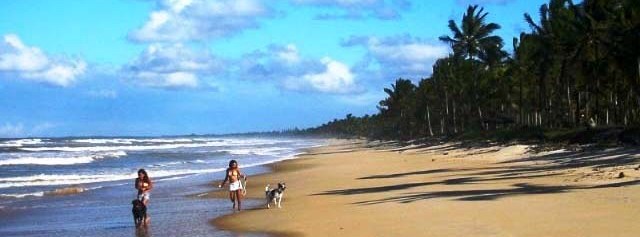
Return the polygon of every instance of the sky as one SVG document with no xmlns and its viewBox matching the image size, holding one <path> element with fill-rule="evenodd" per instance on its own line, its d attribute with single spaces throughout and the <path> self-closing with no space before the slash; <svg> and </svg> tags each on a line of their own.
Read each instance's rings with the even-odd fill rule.
<svg viewBox="0 0 640 237">
<path fill-rule="evenodd" d="M 0 137 L 105 136 L 145 136 L 194 134 L 215 134 L 313 127 L 350 113 L 358 116 L 377 112 L 376 106 L 385 96 L 383 89 L 401 77 L 417 82 L 430 75 L 433 62 L 451 52 L 449 46 L 437 40 L 439 36 L 450 34 L 447 23 L 451 18 L 458 23 L 469 4 L 479 4 L 488 14 L 487 21 L 498 23 L 502 28 L 494 33 L 504 38 L 506 51 L 511 51 L 511 39 L 530 29 L 522 18 L 525 11 L 536 17 L 537 8 L 546 1 L 532 0 L 451 0 L 429 1 L 391 0 L 107 0 L 78 1 L 74 0 L 0 0 Z"/>
</svg>

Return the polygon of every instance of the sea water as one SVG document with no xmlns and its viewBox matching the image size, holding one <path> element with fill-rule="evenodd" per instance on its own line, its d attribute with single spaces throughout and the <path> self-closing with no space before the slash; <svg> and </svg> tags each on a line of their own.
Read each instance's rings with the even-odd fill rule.
<svg viewBox="0 0 640 237">
<path fill-rule="evenodd" d="M 190 136 L 186 137 L 58 138 L 0 139 L 0 236 L 232 236 L 234 234 L 214 229 L 209 223 L 211 219 L 231 212 L 230 200 L 198 198 L 197 195 L 212 190 L 212 180 L 221 180 L 230 159 L 236 159 L 244 171 L 250 175 L 268 171 L 262 165 L 293 158 L 308 148 L 325 144 L 321 139 L 247 137 L 213 137 Z M 137 194 L 133 182 L 140 168 L 145 169 L 154 182 L 149 208 L 152 224 L 146 229 L 134 229 L 131 213 L 131 201 Z M 245 200 L 244 207 L 261 205 L 263 201 Z"/>
</svg>

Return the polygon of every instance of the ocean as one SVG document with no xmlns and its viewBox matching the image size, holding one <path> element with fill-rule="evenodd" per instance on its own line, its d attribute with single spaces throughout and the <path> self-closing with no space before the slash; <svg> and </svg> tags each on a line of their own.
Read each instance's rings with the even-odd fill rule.
<svg viewBox="0 0 640 237">
<path fill-rule="evenodd" d="M 251 137 L 216 137 L 189 136 L 183 137 L 61 138 L 0 139 L 0 236 L 234 236 L 233 233 L 217 230 L 207 223 L 211 219 L 231 212 L 230 201 L 225 199 L 209 199 L 192 197 L 212 189 L 211 181 L 222 179 L 229 160 L 234 159 L 238 161 L 241 169 L 249 175 L 253 175 L 269 171 L 262 165 L 293 158 L 308 148 L 324 145 L 325 141 L 320 139 Z M 151 224 L 148 229 L 136 229 L 133 225 L 130 202 L 137 196 L 133 183 L 139 168 L 144 168 L 154 182 L 149 209 Z M 262 200 L 245 200 L 243 207 L 262 205 Z"/>
</svg>

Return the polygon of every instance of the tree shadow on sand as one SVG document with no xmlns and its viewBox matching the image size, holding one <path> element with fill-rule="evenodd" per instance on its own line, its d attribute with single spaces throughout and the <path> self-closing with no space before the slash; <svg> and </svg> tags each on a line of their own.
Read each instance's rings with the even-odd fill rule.
<svg viewBox="0 0 640 237">
<path fill-rule="evenodd" d="M 358 205 L 369 205 L 385 203 L 389 202 L 406 203 L 437 198 L 453 198 L 460 201 L 482 201 L 495 200 L 512 196 L 525 195 L 564 193 L 575 190 L 594 189 L 603 188 L 620 187 L 634 185 L 640 183 L 640 180 L 635 180 L 618 183 L 590 186 L 547 186 L 524 183 L 520 183 L 512 185 L 513 188 L 499 189 L 464 190 L 456 191 L 417 192 L 403 194 L 405 195 L 373 200 L 352 203 Z"/>
<path fill-rule="evenodd" d="M 364 146 L 364 148 L 377 150 L 381 151 L 402 152 L 410 150 L 414 150 L 419 151 L 416 153 L 423 153 L 427 151 L 421 151 L 421 150 L 436 147 L 438 152 L 445 152 L 453 150 L 462 149 L 487 148 L 498 145 L 494 142 L 478 141 L 468 141 L 448 142 L 440 140 L 429 139 L 429 140 L 401 141 L 384 141 L 370 142 Z"/>
<path fill-rule="evenodd" d="M 437 169 L 377 175 L 361 177 L 355 180 L 368 180 L 404 178 L 410 176 L 418 176 L 448 173 L 455 177 L 438 181 L 406 183 L 374 187 L 341 189 L 327 191 L 311 195 L 356 195 L 405 190 L 413 188 L 434 185 L 466 185 L 494 181 L 510 181 L 517 182 L 509 188 L 493 189 L 459 190 L 427 192 L 411 192 L 388 198 L 352 203 L 359 205 L 367 205 L 391 202 L 406 203 L 437 198 L 450 198 L 461 201 L 482 201 L 495 200 L 511 196 L 562 193 L 577 190 L 619 187 L 639 184 L 640 180 L 636 180 L 600 185 L 590 185 L 574 186 L 568 185 L 554 186 L 538 185 L 520 181 L 530 179 L 567 174 L 576 169 L 583 168 L 594 171 L 607 168 L 615 169 L 622 166 L 637 165 L 640 159 L 640 148 L 619 148 L 605 151 L 570 151 L 536 156 L 516 160 L 501 162 L 492 167 L 453 169 Z"/>
<path fill-rule="evenodd" d="M 386 192 L 391 191 L 395 191 L 413 188 L 418 187 L 434 185 L 455 185 L 472 184 L 481 182 L 513 179 L 517 177 L 463 177 L 459 178 L 453 178 L 440 181 L 428 182 L 406 183 L 394 185 L 381 186 L 375 187 L 361 188 L 343 189 L 327 191 L 321 193 L 313 194 L 311 196 L 328 195 L 348 195 L 365 194 Z M 540 174 L 538 175 L 518 176 L 517 179 L 529 179 L 557 175 L 555 174 Z"/>
<path fill-rule="evenodd" d="M 382 179 L 395 178 L 407 176 L 418 175 L 422 175 L 439 173 L 443 173 L 455 171 L 454 169 L 434 169 L 432 170 L 427 170 L 411 172 L 382 175 L 376 175 L 363 177 L 357 178 L 360 179 Z"/>
</svg>

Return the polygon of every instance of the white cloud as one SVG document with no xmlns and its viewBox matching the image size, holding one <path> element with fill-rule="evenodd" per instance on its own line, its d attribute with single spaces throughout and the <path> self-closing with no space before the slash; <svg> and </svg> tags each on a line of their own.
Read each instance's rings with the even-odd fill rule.
<svg viewBox="0 0 640 237">
<path fill-rule="evenodd" d="M 293 64 L 298 63 L 300 62 L 300 58 L 299 53 L 297 47 L 293 44 L 289 44 L 281 50 L 277 52 L 276 53 L 278 57 L 282 60 L 287 63 Z"/>
<path fill-rule="evenodd" d="M 292 90 L 311 90 L 324 93 L 337 94 L 342 94 L 358 92 L 360 90 L 356 85 L 355 76 L 351 71 L 349 67 L 345 64 L 325 56 L 321 61 L 325 68 L 324 72 L 306 74 L 300 77 L 289 77 L 284 83 L 285 88 Z"/>
<path fill-rule="evenodd" d="M 449 48 L 445 45 L 438 43 L 432 43 L 405 35 L 404 36 L 384 38 L 382 39 L 374 37 L 353 37 L 342 44 L 347 47 L 361 46 L 367 49 L 367 55 L 361 66 L 358 70 L 367 70 L 372 71 L 377 70 L 376 74 L 391 78 L 396 78 L 401 77 L 415 79 L 428 76 L 432 73 L 432 67 L 437 59 L 446 56 L 449 52 Z M 375 62 L 380 67 L 376 69 L 372 68 L 372 62 Z"/>
<path fill-rule="evenodd" d="M 193 73 L 183 72 L 176 72 L 166 75 L 167 79 L 164 81 L 168 84 L 165 86 L 172 87 L 190 87 L 194 88 L 198 86 L 198 82 L 197 78 Z"/>
<path fill-rule="evenodd" d="M 299 77 L 311 71 L 319 71 L 324 69 L 324 65 L 316 60 L 307 59 L 300 56 L 297 46 L 292 43 L 287 45 L 271 45 L 264 51 L 259 50 L 243 55 L 239 61 L 233 65 L 237 66 L 238 78 L 267 81 L 280 81 L 284 78 L 293 77 Z"/>
<path fill-rule="evenodd" d="M 260 50 L 247 54 L 243 55 L 241 60 L 234 64 L 234 72 L 238 78 L 270 83 L 274 83 L 284 90 L 324 93 L 331 94 L 346 94 L 361 93 L 365 91 L 358 83 L 356 75 L 352 71 L 349 66 L 342 62 L 326 57 L 320 59 L 306 58 L 301 56 L 299 50 L 295 44 L 288 44 L 286 45 L 271 45 L 265 50 Z"/>
<path fill-rule="evenodd" d="M 38 48 L 24 45 L 17 35 L 9 34 L 4 36 L 4 41 L 0 52 L 0 70 L 30 71 L 35 71 L 44 69 L 49 63 L 49 61 L 45 54 Z"/>
<path fill-rule="evenodd" d="M 130 32 L 129 38 L 135 41 L 144 42 L 150 42 L 169 41 L 173 42 L 210 39 L 234 34 L 243 30 L 250 28 L 254 28 L 258 26 L 257 19 L 260 17 L 267 17 L 271 11 L 258 0 L 220 0 L 216 1 L 210 0 L 158 0 L 158 9 L 150 13 L 148 20 L 138 29 Z"/>
<path fill-rule="evenodd" d="M 441 45 L 436 45 L 420 42 L 408 42 L 393 44 L 386 44 L 375 38 L 370 38 L 367 44 L 367 47 L 370 53 L 382 64 L 391 64 L 395 66 L 399 66 L 407 71 L 414 72 L 425 72 L 430 71 L 432 65 L 435 60 L 448 54 L 448 48 Z"/>
<path fill-rule="evenodd" d="M 175 44 L 154 44 L 150 45 L 134 60 L 123 68 L 123 71 L 127 77 L 131 78 L 138 84 L 153 87 L 173 89 L 188 89 L 197 88 L 200 84 L 201 77 L 218 73 L 222 68 L 220 61 L 215 58 L 205 50 L 194 51 L 182 44 L 177 43 Z"/>
<path fill-rule="evenodd" d="M 46 70 L 34 72 L 26 72 L 22 74 L 26 78 L 51 83 L 57 85 L 64 86 L 68 86 L 75 81 L 76 77 L 84 73 L 87 66 L 85 62 L 81 61 L 72 61 L 65 64 L 54 64 L 49 66 Z"/>
<path fill-rule="evenodd" d="M 181 89 L 198 88 L 198 79 L 196 75 L 192 73 L 179 71 L 177 72 L 164 73 L 150 72 L 141 72 L 136 75 L 140 83 L 147 86 L 153 87 L 173 89 Z"/>
<path fill-rule="evenodd" d="M 193 2 L 193 0 L 168 0 L 167 3 L 169 4 L 167 4 L 170 8 L 171 10 L 175 12 L 179 12 L 183 10 L 186 7 L 192 4 Z"/>
<path fill-rule="evenodd" d="M 71 85 L 77 78 L 85 72 L 87 65 L 84 61 L 77 59 L 49 58 L 40 48 L 25 45 L 16 34 L 8 34 L 3 37 L 4 41 L 0 43 L 0 73 L 16 73 L 20 78 L 37 81 L 64 87 Z"/>
</svg>

